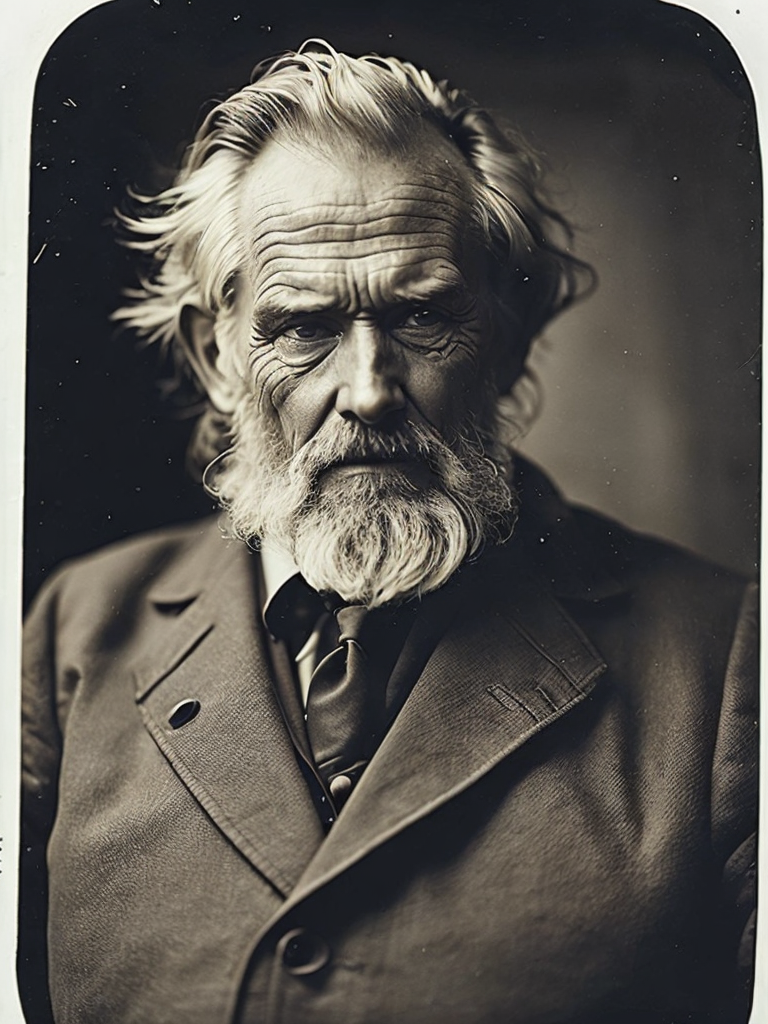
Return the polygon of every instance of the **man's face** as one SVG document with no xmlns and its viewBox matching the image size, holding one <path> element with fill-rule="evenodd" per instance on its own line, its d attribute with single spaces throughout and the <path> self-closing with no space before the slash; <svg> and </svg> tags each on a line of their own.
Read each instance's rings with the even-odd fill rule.
<svg viewBox="0 0 768 1024">
<path fill-rule="evenodd" d="M 273 141 L 255 161 L 244 184 L 240 218 L 251 256 L 237 309 L 240 345 L 249 351 L 249 379 L 257 397 L 275 410 L 290 454 L 297 452 L 328 421 L 339 417 L 385 431 L 409 421 L 430 426 L 445 438 L 471 415 L 481 427 L 489 427 L 490 335 L 484 252 L 475 237 L 467 182 L 458 157 L 436 134 L 424 144 L 424 159 L 398 163 L 302 155 Z M 336 467 L 334 473 L 386 471 L 378 464 Z"/>
<path fill-rule="evenodd" d="M 405 162 L 311 155 L 273 140 L 257 158 L 244 181 L 239 220 L 249 253 L 226 329 L 216 333 L 225 365 L 236 367 L 241 392 L 235 415 L 236 454 L 226 478 L 225 497 L 243 531 L 271 535 L 289 546 L 309 581 L 350 599 L 382 602 L 437 586 L 483 538 L 487 516 L 509 510 L 509 491 L 484 453 L 492 446 L 497 374 L 484 251 L 477 238 L 466 172 L 447 140 L 429 130 L 420 153 Z M 342 550 L 360 555 L 345 584 L 340 581 Z M 423 579 L 409 580 L 418 545 L 424 557 Z M 316 570 L 321 544 L 334 536 L 325 561 L 333 570 Z M 488 508 L 470 507 L 477 493 Z M 355 594 L 355 579 L 365 578 L 365 587 Z M 375 581 L 383 575 L 391 579 L 384 589 Z"/>
</svg>

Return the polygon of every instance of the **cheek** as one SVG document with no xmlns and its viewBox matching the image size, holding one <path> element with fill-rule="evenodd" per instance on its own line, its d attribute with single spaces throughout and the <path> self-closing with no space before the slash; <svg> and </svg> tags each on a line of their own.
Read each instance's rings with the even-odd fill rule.
<svg viewBox="0 0 768 1024">
<path fill-rule="evenodd" d="M 284 411 L 286 403 L 296 384 L 294 372 L 279 359 L 270 348 L 252 349 L 248 360 L 247 379 L 247 402 L 256 413 L 261 424 L 274 433 L 275 441 L 281 445 L 287 443 L 286 455 L 293 454 L 293 432 L 286 421 Z"/>
<path fill-rule="evenodd" d="M 293 386 L 295 374 L 275 353 L 272 347 L 263 346 L 252 350 L 249 362 L 251 389 L 260 408 L 279 410 Z"/>
<path fill-rule="evenodd" d="M 254 352 L 251 364 L 251 375 L 254 397 L 263 413 L 279 423 L 280 430 L 291 452 L 295 453 L 319 428 L 329 409 L 329 396 L 332 392 L 322 366 L 301 368 L 286 365 L 272 350 L 261 353 Z"/>
<path fill-rule="evenodd" d="M 460 368 L 434 365 L 418 367 L 410 376 L 408 390 L 410 400 L 420 415 L 442 434 L 449 428 L 464 420 L 473 411 L 481 392 L 477 374 L 469 371 L 475 369 L 468 367 Z"/>
<path fill-rule="evenodd" d="M 448 428 L 464 422 L 468 416 L 481 417 L 488 400 L 491 376 L 483 348 L 474 337 L 471 344 L 457 346 L 447 358 L 432 358 L 414 355 L 408 361 L 408 376 L 407 387 L 409 398 L 421 416 L 442 433 Z"/>
</svg>

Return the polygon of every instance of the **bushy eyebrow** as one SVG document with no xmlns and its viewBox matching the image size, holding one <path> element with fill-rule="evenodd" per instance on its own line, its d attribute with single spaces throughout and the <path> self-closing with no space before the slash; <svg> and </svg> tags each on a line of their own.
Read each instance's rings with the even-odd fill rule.
<svg viewBox="0 0 768 1024">
<path fill-rule="evenodd" d="M 295 302 L 288 298 L 282 302 L 267 301 L 257 304 L 253 310 L 252 325 L 258 332 L 268 336 L 279 331 L 286 321 L 294 317 L 330 316 L 334 314 L 349 315 L 348 311 L 340 308 L 335 301 L 307 301 L 313 298 L 310 294 L 297 289 Z M 400 308 L 411 308 L 421 305 L 441 305 L 459 314 L 473 304 L 475 298 L 471 293 L 464 282 L 447 282 L 399 290 L 395 293 L 385 309 L 361 310 L 374 316 L 385 317 Z"/>
<path fill-rule="evenodd" d="M 326 303 L 318 302 L 311 303 L 299 301 L 292 303 L 288 301 L 279 303 L 271 302 L 260 304 L 254 308 L 251 320 L 252 326 L 259 333 L 267 336 L 278 333 L 281 328 L 290 320 L 297 317 L 328 316 L 338 312 L 337 306 L 331 302 Z"/>
</svg>

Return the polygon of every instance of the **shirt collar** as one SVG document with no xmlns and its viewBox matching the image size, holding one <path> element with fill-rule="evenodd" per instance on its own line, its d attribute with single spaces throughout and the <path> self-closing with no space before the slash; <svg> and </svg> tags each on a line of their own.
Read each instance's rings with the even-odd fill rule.
<svg viewBox="0 0 768 1024">
<path fill-rule="evenodd" d="M 264 587 L 264 600 L 262 611 L 264 617 L 272 600 L 283 585 L 293 577 L 299 575 L 300 571 L 290 555 L 282 546 L 265 539 L 261 544 L 260 550 Z"/>
<path fill-rule="evenodd" d="M 271 600 L 284 584 L 299 574 L 299 567 L 286 550 L 281 546 L 270 541 L 262 541 L 260 550 L 261 556 L 261 566 L 264 576 L 264 605 L 262 610 L 265 612 Z"/>
</svg>

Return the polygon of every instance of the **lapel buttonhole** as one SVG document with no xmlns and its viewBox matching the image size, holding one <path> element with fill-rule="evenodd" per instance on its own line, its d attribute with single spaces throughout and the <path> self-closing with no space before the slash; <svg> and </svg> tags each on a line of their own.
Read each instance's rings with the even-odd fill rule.
<svg viewBox="0 0 768 1024">
<path fill-rule="evenodd" d="M 517 712 L 521 710 L 527 713 L 536 723 L 540 720 L 538 714 L 525 702 L 502 685 L 495 685 L 487 688 L 487 692 L 506 709 Z"/>
</svg>

